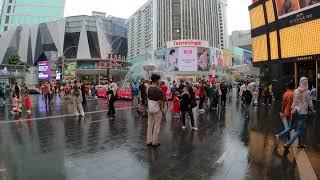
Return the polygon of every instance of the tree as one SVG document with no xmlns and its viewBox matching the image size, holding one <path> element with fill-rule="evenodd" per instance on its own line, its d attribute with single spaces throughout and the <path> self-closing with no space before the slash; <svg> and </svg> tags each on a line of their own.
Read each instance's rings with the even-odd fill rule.
<svg viewBox="0 0 320 180">
<path fill-rule="evenodd" d="M 11 55 L 10 57 L 9 55 L 8 62 L 10 65 L 18 66 L 16 65 L 23 66 L 25 67 L 25 71 L 28 73 L 30 72 L 30 68 L 26 63 L 22 62 L 20 56 L 18 55 Z"/>
</svg>

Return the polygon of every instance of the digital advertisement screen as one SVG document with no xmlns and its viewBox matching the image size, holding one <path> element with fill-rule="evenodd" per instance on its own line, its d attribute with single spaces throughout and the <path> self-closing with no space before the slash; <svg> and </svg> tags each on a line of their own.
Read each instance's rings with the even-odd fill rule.
<svg viewBox="0 0 320 180">
<path fill-rule="evenodd" d="M 48 61 L 42 61 L 38 63 L 38 79 L 40 80 L 47 81 L 51 80 L 51 75 L 50 62 Z"/>
<path fill-rule="evenodd" d="M 279 18 L 285 17 L 311 8 L 315 7 L 320 5 L 320 0 L 276 0 L 277 11 L 278 13 Z"/>
<path fill-rule="evenodd" d="M 223 67 L 224 64 L 223 60 L 224 62 L 223 50 L 216 48 L 211 48 L 210 51 L 210 63 L 215 66 L 218 67 Z"/>
</svg>

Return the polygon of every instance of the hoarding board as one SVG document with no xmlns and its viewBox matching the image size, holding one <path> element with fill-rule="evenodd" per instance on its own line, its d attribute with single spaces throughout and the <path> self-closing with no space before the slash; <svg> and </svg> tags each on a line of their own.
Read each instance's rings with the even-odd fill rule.
<svg viewBox="0 0 320 180">
<path fill-rule="evenodd" d="M 38 80 L 44 81 L 48 81 L 51 80 L 51 73 L 50 62 L 48 61 L 40 61 L 38 64 Z"/>
</svg>

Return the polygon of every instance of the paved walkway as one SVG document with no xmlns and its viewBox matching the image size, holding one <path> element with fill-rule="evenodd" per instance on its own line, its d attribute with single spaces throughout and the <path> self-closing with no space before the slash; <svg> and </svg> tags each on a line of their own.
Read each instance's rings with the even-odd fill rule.
<svg viewBox="0 0 320 180">
<path fill-rule="evenodd" d="M 276 180 L 281 179 L 295 180 L 300 178 L 294 156 L 291 152 L 287 156 L 283 156 L 283 143 L 275 141 L 274 134 L 282 129 L 282 125 L 278 115 L 279 105 L 252 108 L 249 119 L 243 118 L 243 110 L 235 98 L 230 98 L 226 110 L 220 111 L 213 110 L 208 113 L 197 115 L 199 131 L 181 130 L 179 120 L 171 119 L 171 113 L 167 112 L 162 123 L 160 137 L 161 147 L 154 149 L 145 146 L 147 121 L 139 115 L 129 102 L 117 102 L 117 115 L 115 119 L 108 119 L 105 111 L 107 106 L 103 100 L 97 100 L 89 101 L 86 109 L 88 113 L 85 118 L 79 119 L 72 116 L 72 109 L 69 102 L 64 100 L 61 106 L 59 98 L 55 101 L 55 105 L 47 111 L 41 99 L 36 98 L 39 103 L 34 104 L 32 118 L 23 118 L 19 121 L 11 120 L 9 105 L 0 109 L 0 131 L 1 135 L 0 142 L 0 161 L 4 166 L 6 176 L 10 180 L 82 180 L 92 179 L 97 180 L 113 179 L 117 180 L 126 179 L 162 179 L 166 180 L 175 179 L 209 179 L 218 180 L 272 179 Z M 320 167 L 317 163 L 319 139 L 314 134 L 319 132 L 314 129 L 309 128 L 305 138 L 308 146 L 307 153 L 314 167 Z M 308 128 L 312 124 L 315 128 L 319 126 L 318 122 L 313 119 L 308 122 Z M 319 169 L 314 168 L 319 175 Z"/>
</svg>

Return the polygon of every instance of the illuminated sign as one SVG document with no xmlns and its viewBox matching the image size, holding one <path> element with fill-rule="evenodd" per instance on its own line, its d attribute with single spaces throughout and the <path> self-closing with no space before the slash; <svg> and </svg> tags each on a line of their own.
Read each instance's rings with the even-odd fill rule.
<svg viewBox="0 0 320 180">
<path fill-rule="evenodd" d="M 43 81 L 47 81 L 51 80 L 51 75 L 50 62 L 48 61 L 42 61 L 38 63 L 38 79 Z"/>
<path fill-rule="evenodd" d="M 209 47 L 209 43 L 208 41 L 196 40 L 177 40 L 175 41 L 171 41 L 167 42 L 167 48 L 178 47 Z"/>
</svg>

